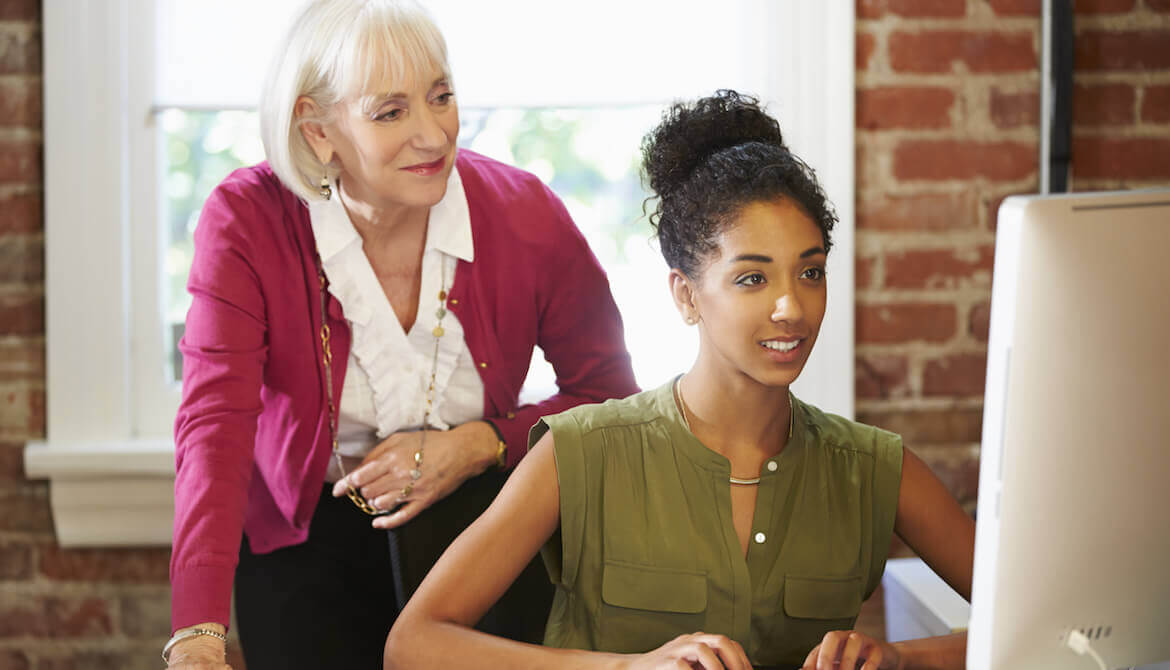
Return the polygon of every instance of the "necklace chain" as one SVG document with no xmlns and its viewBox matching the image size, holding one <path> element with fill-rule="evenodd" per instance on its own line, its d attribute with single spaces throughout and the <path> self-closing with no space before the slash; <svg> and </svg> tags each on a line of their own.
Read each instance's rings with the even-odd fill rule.
<svg viewBox="0 0 1170 670">
<path fill-rule="evenodd" d="M 694 435 L 694 432 L 689 422 L 686 405 L 683 399 L 681 389 L 681 381 L 684 375 L 680 375 L 675 381 L 672 388 L 673 394 L 681 414 L 684 424 L 688 431 Z M 761 477 L 757 476 L 749 479 L 738 478 L 733 475 L 729 477 L 729 482 L 734 485 L 758 485 L 761 481 Z M 790 413 L 788 431 L 788 440 L 790 443 L 793 433 L 794 416 L 793 399 L 789 393 L 789 407 Z"/>
<path fill-rule="evenodd" d="M 439 306 L 436 310 L 436 324 L 432 331 L 434 338 L 430 377 L 425 396 L 425 406 L 422 420 L 420 444 L 413 457 L 414 465 L 410 472 L 411 481 L 402 492 L 402 497 L 409 495 L 416 481 L 421 477 L 421 468 L 434 395 L 440 339 L 446 333 L 441 323 L 447 312 L 446 307 L 447 290 L 446 285 L 446 259 L 440 258 L 441 273 L 440 290 L 438 294 Z M 327 321 L 327 281 L 321 260 L 318 256 L 318 276 L 320 287 L 322 325 L 320 333 L 328 409 L 331 440 L 331 450 L 343 480 L 347 477 L 339 447 L 336 411 L 333 395 L 331 368 L 332 359 L 331 344 L 331 331 Z M 347 496 L 359 509 L 372 516 L 389 514 L 392 510 L 379 510 L 354 487 L 347 484 Z"/>
</svg>

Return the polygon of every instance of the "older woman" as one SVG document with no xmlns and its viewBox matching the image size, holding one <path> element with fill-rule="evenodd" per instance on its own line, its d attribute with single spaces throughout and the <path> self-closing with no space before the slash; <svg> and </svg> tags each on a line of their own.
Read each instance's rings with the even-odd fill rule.
<svg viewBox="0 0 1170 670">
<path fill-rule="evenodd" d="M 197 230 L 189 287 L 193 300 L 183 341 L 184 389 L 176 424 L 176 508 L 171 572 L 173 637 L 165 655 L 172 668 L 222 668 L 233 581 L 241 639 L 248 668 L 380 668 L 383 642 L 417 575 L 403 573 L 438 556 L 431 537 L 458 534 L 447 513 L 428 519 L 436 503 L 461 505 L 459 496 L 442 500 L 488 470 L 511 468 L 526 452 L 526 433 L 539 416 L 636 391 L 618 315 L 604 274 L 559 200 L 534 176 L 456 147 L 458 110 L 442 37 L 424 11 L 410 0 L 317 0 L 305 8 L 281 45 L 261 99 L 261 124 L 268 162 L 234 172 L 208 197 Z M 537 344 L 556 369 L 559 392 L 536 405 L 519 406 L 518 395 Z M 386 529 L 404 531 L 414 524 L 433 526 L 395 537 L 402 555 L 388 548 Z"/>
</svg>

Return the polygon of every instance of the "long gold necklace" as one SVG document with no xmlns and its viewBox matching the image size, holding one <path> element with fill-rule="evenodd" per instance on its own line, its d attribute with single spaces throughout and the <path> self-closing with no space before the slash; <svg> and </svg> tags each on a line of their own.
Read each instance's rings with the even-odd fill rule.
<svg viewBox="0 0 1170 670">
<path fill-rule="evenodd" d="M 681 375 L 675 381 L 672 389 L 675 400 L 678 406 L 685 426 L 690 433 L 695 434 L 689 422 L 686 405 L 683 399 L 681 391 L 681 378 L 686 375 Z M 735 485 L 758 485 L 761 481 L 761 477 L 757 476 L 749 479 L 739 478 L 733 476 L 729 476 L 729 483 Z M 788 432 L 788 441 L 790 442 L 792 437 L 794 412 L 793 407 L 793 400 L 791 394 L 789 394 L 789 405 L 790 412 Z"/>
<path fill-rule="evenodd" d="M 347 479 L 347 475 L 339 449 L 336 410 L 333 397 L 331 370 L 332 356 L 330 342 L 331 333 L 327 321 L 327 299 L 326 292 L 327 282 L 321 261 L 318 256 L 318 271 L 320 287 L 322 325 L 320 335 L 323 347 L 323 357 L 327 394 L 332 453 L 342 478 L 347 480 L 347 497 L 361 510 L 371 516 L 390 514 L 393 509 L 381 510 L 364 497 Z M 420 445 L 413 455 L 414 466 L 409 473 L 411 480 L 401 492 L 399 498 L 400 503 L 413 492 L 414 484 L 421 476 L 425 444 L 433 403 L 440 339 L 446 333 L 441 323 L 447 312 L 446 307 L 447 290 L 446 285 L 446 259 L 440 258 L 441 278 L 438 295 L 439 305 L 435 312 L 436 324 L 432 331 L 434 342 L 429 383 L 425 395 L 425 406 L 422 421 Z"/>
</svg>

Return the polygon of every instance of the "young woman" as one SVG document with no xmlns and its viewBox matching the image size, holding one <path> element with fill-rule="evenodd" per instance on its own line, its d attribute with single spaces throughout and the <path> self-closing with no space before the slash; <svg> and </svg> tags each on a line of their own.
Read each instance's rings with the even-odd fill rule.
<svg viewBox="0 0 1170 670">
<path fill-rule="evenodd" d="M 674 106 L 644 144 L 645 172 L 660 201 L 653 219 L 670 270 L 670 291 L 683 320 L 700 328 L 700 353 L 690 371 L 655 390 L 545 418 L 531 432 L 532 449 L 492 507 L 450 547 L 401 615 L 386 643 L 386 667 L 485 667 L 746 668 L 755 666 L 882 669 L 962 666 L 966 640 L 961 636 L 891 645 L 851 630 L 862 602 L 878 584 L 894 531 L 965 597 L 971 587 L 974 523 L 896 435 L 822 412 L 789 393 L 816 341 L 826 308 L 826 262 L 835 217 L 810 169 L 788 151 L 777 124 L 750 98 L 723 91 L 692 104 Z M 541 547 L 557 591 L 542 648 L 493 638 L 469 629 Z"/>
</svg>

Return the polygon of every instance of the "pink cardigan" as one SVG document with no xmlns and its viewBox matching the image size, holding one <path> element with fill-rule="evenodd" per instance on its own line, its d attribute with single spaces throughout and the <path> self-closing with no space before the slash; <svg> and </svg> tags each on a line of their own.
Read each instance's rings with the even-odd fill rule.
<svg viewBox="0 0 1170 670">
<path fill-rule="evenodd" d="M 230 174 L 207 199 L 195 233 L 195 254 L 187 286 L 193 298 L 180 348 L 184 357 L 183 394 L 175 425 L 176 470 L 173 551 L 170 564 L 173 630 L 208 620 L 228 624 L 232 581 L 243 531 L 257 554 L 304 542 L 321 491 L 330 451 L 320 332 L 321 314 L 315 245 L 306 206 L 280 182 L 265 162 Z M 456 162 L 469 203 L 475 260 L 458 264 L 447 306 L 459 319 L 485 388 L 484 413 L 506 438 L 510 467 L 525 454 L 528 429 L 543 415 L 637 391 L 623 337 L 621 321 L 605 275 L 559 199 L 533 175 L 461 149 Z M 556 369 L 559 392 L 537 405 L 517 405 L 534 346 L 540 346 Z M 339 400 L 352 336 L 337 301 L 330 296 L 328 310 L 331 338 L 333 396 Z"/>
</svg>

